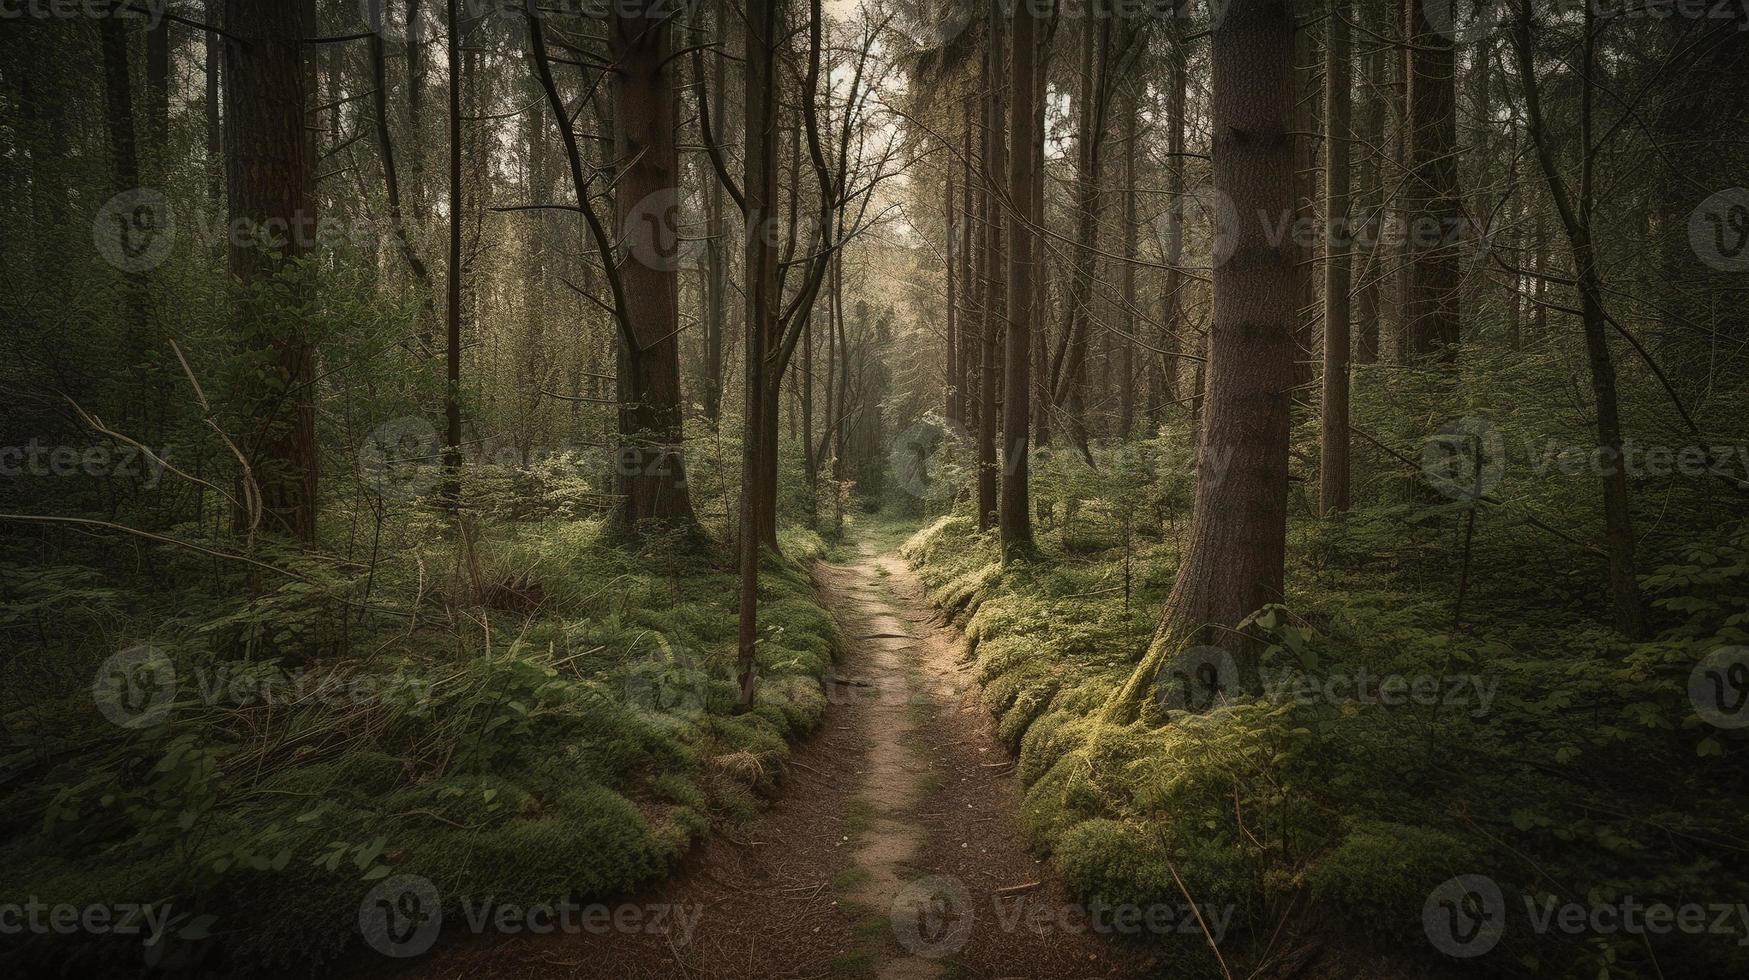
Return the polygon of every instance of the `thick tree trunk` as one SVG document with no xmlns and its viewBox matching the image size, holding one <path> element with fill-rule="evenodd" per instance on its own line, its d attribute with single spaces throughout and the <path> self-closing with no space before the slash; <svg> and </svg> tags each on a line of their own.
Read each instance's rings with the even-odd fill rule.
<svg viewBox="0 0 1749 980">
<path fill-rule="evenodd" d="M 1034 546 L 1030 519 L 1028 454 L 1029 450 L 1032 338 L 1034 311 L 1034 232 L 1027 220 L 1012 220 L 1008 222 L 1009 262 L 1004 392 L 1003 461 L 999 526 L 1004 557 L 1028 554 Z M 1035 20 L 1028 5 L 1017 7 L 1013 22 L 1013 59 L 1008 127 L 1013 140 L 1008 169 L 1008 195 L 1016 207 L 1031 209 L 1035 183 L 1042 168 L 1042 134 L 1034 131 L 1038 93 L 1036 82 L 1037 50 Z"/>
<path fill-rule="evenodd" d="M 225 194 L 224 160 L 224 139 L 221 118 L 221 79 L 224 42 L 221 36 L 210 31 L 204 33 L 205 77 L 204 115 L 207 156 L 210 178 L 209 191 L 215 202 L 219 202 Z M 205 11 L 207 22 L 216 27 L 223 27 L 225 0 L 206 0 Z"/>
<path fill-rule="evenodd" d="M 1384 192 L 1384 163 L 1388 77 L 1388 49 L 1380 44 L 1367 54 L 1364 64 L 1366 73 L 1364 122 L 1356 145 L 1363 151 L 1361 199 L 1356 210 L 1366 234 L 1354 240 L 1352 244 L 1366 243 L 1365 260 L 1360 269 L 1362 278 L 1356 293 L 1354 322 L 1359 334 L 1355 337 L 1354 361 L 1363 364 L 1375 363 L 1379 357 L 1381 333 L 1381 295 L 1388 255 L 1381 246 L 1379 233 L 1387 205 Z M 1351 271 L 1355 251 L 1351 249 Z M 1367 8 L 1376 12 L 1382 5 Z M 1374 15 L 1374 24 L 1382 19 Z"/>
<path fill-rule="evenodd" d="M 945 417 L 949 427 L 954 428 L 961 424 L 957 386 L 959 373 L 958 298 L 956 274 L 958 240 L 964 229 L 955 220 L 956 192 L 952 163 L 947 168 L 944 209 L 946 271 L 945 338 Z"/>
<path fill-rule="evenodd" d="M 1167 267 L 1163 289 L 1163 327 L 1160 339 L 1160 347 L 1167 352 L 1161 361 L 1159 394 L 1151 398 L 1161 404 L 1150 416 L 1150 421 L 1158 422 L 1166 408 L 1178 400 L 1180 363 L 1176 353 L 1186 345 L 1183 295 L 1184 277 L 1178 268 L 1183 260 L 1183 235 L 1186 146 L 1186 102 L 1188 87 L 1188 58 L 1181 21 L 1172 21 L 1172 63 L 1168 96 L 1167 121 L 1169 132 L 1168 206 L 1170 213 L 1164 256 Z"/>
<path fill-rule="evenodd" d="M 767 227 L 774 220 L 776 131 L 775 121 L 776 89 L 775 56 L 778 22 L 774 0 L 746 0 L 744 23 L 744 179 L 743 186 L 745 227 L 744 288 L 746 303 L 744 346 L 745 375 L 741 505 L 737 544 L 739 583 L 738 652 L 739 705 L 744 709 L 752 707 L 756 680 L 755 661 L 759 551 L 759 492 L 763 467 L 762 441 L 753 435 L 765 429 L 767 339 L 774 333 L 778 311 L 776 246 Z"/>
<path fill-rule="evenodd" d="M 452 511 L 459 510 L 461 498 L 462 432 L 460 405 L 462 279 L 464 272 L 461 256 L 463 209 L 462 186 L 462 151 L 460 49 L 462 42 L 457 0 L 447 0 L 447 34 L 446 53 L 449 78 L 448 95 L 448 241 L 446 279 L 446 369 L 445 407 L 446 423 L 443 498 Z"/>
<path fill-rule="evenodd" d="M 1122 212 L 1122 245 L 1124 259 L 1121 278 L 1123 334 L 1114 340 L 1118 345 L 1117 381 L 1119 402 L 1117 435 L 1121 439 L 1128 439 L 1133 428 L 1135 409 L 1135 345 L 1132 338 L 1136 336 L 1136 236 L 1137 214 L 1136 163 L 1139 109 L 1135 82 L 1126 86 L 1123 108 L 1124 174 Z"/>
<path fill-rule="evenodd" d="M 1457 182 L 1455 61 L 1451 37 L 1430 24 L 1428 4 L 1412 0 L 1407 5 L 1406 33 L 1409 41 L 1408 108 L 1409 159 L 1405 187 L 1409 224 L 1406 237 L 1408 278 L 1403 315 L 1410 353 L 1448 363 L 1455 360 L 1459 334 L 1459 269 L 1462 211 Z"/>
<path fill-rule="evenodd" d="M 1280 216 L 1294 213 L 1294 77 L 1295 4 L 1273 0 L 1234 0 L 1213 30 L 1213 186 L 1231 201 L 1231 257 L 1216 268 L 1204 443 L 1229 463 L 1222 480 L 1210 466 L 1199 471 L 1189 542 L 1150 651 L 1108 710 L 1107 720 L 1130 722 L 1165 672 L 1188 671 L 1213 694 L 1255 676 L 1256 652 L 1232 631 L 1250 613 L 1283 597 L 1290 405 L 1298 290 L 1293 245 L 1272 235 Z M 1236 669 L 1207 678 L 1201 665 L 1176 660 L 1186 643 L 1201 641 L 1227 649 Z"/>
<path fill-rule="evenodd" d="M 724 191 L 721 183 L 713 174 L 706 177 L 706 306 L 704 354 L 703 403 L 704 415 L 713 432 L 720 426 L 724 380 L 724 342 L 727 328 L 728 282 L 727 226 L 724 213 Z M 718 8 L 715 18 L 718 44 L 726 47 L 714 58 L 710 111 L 714 123 L 727 128 L 724 112 L 726 50 L 727 38 L 726 19 L 722 8 Z"/>
<path fill-rule="evenodd" d="M 228 245 L 228 269 L 249 291 L 245 304 L 253 307 L 253 286 L 276 275 L 288 262 L 302 257 L 314 241 L 315 213 L 309 130 L 305 127 L 306 77 L 300 57 L 303 38 L 314 35 L 314 14 L 311 0 L 227 0 L 224 22 L 243 39 L 226 41 L 224 70 L 225 138 L 229 226 L 272 231 L 279 247 L 257 248 L 241 235 Z M 308 541 L 315 539 L 318 472 L 314 409 L 314 353 L 300 323 L 293 318 L 245 308 L 239 315 L 249 346 L 266 353 L 274 366 L 266 382 L 252 381 L 242 393 L 254 429 L 242 439 L 261 507 L 259 526 Z M 238 529 L 252 530 L 253 516 L 246 508 L 237 514 Z"/>
<path fill-rule="evenodd" d="M 1325 283 L 1324 288 L 1325 313 L 1319 514 L 1324 515 L 1349 509 L 1349 455 L 1350 262 L 1353 237 L 1349 224 L 1350 158 L 1350 27 L 1340 15 L 1327 20 L 1324 105 L 1325 111 L 1326 155 L 1324 188 L 1326 233 Z"/>
<path fill-rule="evenodd" d="M 609 27 L 610 46 L 615 65 L 615 156 L 627 163 L 616 178 L 614 195 L 621 231 L 633 243 L 619 270 L 629 302 L 626 359 L 629 403 L 623 407 L 619 456 L 620 529 L 635 533 L 650 525 L 666 529 L 691 529 L 695 524 L 682 455 L 683 404 L 679 363 L 678 259 L 680 246 L 671 229 L 671 212 L 678 204 L 679 169 L 672 62 L 668 57 L 672 10 L 657 0 L 629 0 L 616 6 Z"/>
<path fill-rule="evenodd" d="M 1005 215 L 995 189 L 1003 171 L 1004 124 L 1002 91 L 1006 42 L 1001 29 L 1003 18 L 999 4 L 991 0 L 988 17 L 984 151 L 984 176 L 987 220 L 984 229 L 983 271 L 985 300 L 980 343 L 980 408 L 979 413 L 977 498 L 980 527 L 987 530 L 997 522 L 999 465 L 997 457 L 997 384 L 998 378 L 997 335 L 1001 328 L 1001 231 Z"/>
</svg>

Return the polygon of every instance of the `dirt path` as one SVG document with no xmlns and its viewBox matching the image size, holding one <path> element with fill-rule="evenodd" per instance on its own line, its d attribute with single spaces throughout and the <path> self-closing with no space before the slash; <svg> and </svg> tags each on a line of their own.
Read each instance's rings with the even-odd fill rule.
<svg viewBox="0 0 1749 980">
<path fill-rule="evenodd" d="M 526 928 L 443 929 L 444 939 L 428 954 L 411 962 L 372 958 L 370 976 L 677 978 L 1105 978 L 1150 976 L 1154 964 L 1139 947 L 1086 928 L 1058 878 L 1026 849 L 1017 823 L 1019 796 L 1009 756 L 995 740 L 965 668 L 958 664 L 959 632 L 935 623 L 913 574 L 899 558 L 863 546 L 850 564 L 820 566 L 815 575 L 823 597 L 838 619 L 846 649 L 827 688 L 831 704 L 821 730 L 797 747 L 783 777 L 781 796 L 745 827 L 712 837 L 671 879 L 643 897 L 575 918 L 578 927 L 533 934 Z"/>
</svg>

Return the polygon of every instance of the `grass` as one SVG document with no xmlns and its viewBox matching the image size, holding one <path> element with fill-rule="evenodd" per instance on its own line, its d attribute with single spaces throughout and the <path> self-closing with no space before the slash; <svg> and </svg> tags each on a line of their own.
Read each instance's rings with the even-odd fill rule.
<svg viewBox="0 0 1749 980">
<path fill-rule="evenodd" d="M 726 553 L 610 547 L 596 520 L 549 520 L 481 529 L 471 569 L 439 527 L 406 529 L 405 547 L 374 571 L 373 602 L 414 615 L 361 616 L 337 599 L 358 586 L 348 580 L 327 591 L 287 583 L 252 601 L 204 599 L 196 588 L 151 607 L 106 612 L 132 642 L 151 642 L 176 672 L 175 699 L 158 721 L 133 731 L 112 725 L 93 707 L 90 681 L 57 685 L 56 677 L 94 677 L 104 645 L 67 650 L 50 643 L 21 644 L 6 664 L 8 749 L 0 759 L 0 894 L 80 907 L 142 902 L 171 910 L 171 938 L 143 954 L 138 938 L 35 935 L 8 944 L 0 959 L 21 974 L 43 969 L 138 970 L 145 954 L 163 966 L 304 970 L 336 957 L 358 938 L 361 900 L 390 874 L 425 877 L 452 910 L 465 895 L 521 903 L 620 897 L 664 875 L 713 822 L 749 817 L 793 738 L 816 726 L 826 707 L 816 679 L 829 669 L 836 640 L 831 620 L 812 593 L 806 565 L 826 550 L 813 534 L 785 532 L 785 558 L 768 560 L 762 574 L 761 682 L 753 711 L 734 713 L 735 577 Z M 392 691 L 358 697 L 281 695 L 272 702 L 236 697 L 262 680 L 311 673 L 342 679 L 398 677 Z M 338 659 L 319 654 L 343 620 L 349 649 L 376 652 Z M 168 581 L 201 581 L 199 570 L 177 576 L 175 555 L 156 571 Z M 15 639 L 31 593 L 10 595 Z M 49 575 L 36 588 L 65 592 L 66 581 Z M 246 660 L 234 653 L 239 635 L 254 637 Z"/>
<path fill-rule="evenodd" d="M 1560 976 L 1733 975 L 1749 967 L 1749 950 L 1734 936 L 1571 935 L 1522 927 L 1522 898 L 1599 905 L 1630 896 L 1641 903 L 1735 903 L 1749 891 L 1749 867 L 1732 826 L 1749 796 L 1727 773 L 1749 746 L 1740 735 L 1700 725 L 1685 694 L 1687 674 L 1709 650 L 1744 641 L 1743 593 L 1749 582 L 1749 525 L 1698 538 L 1646 582 L 1668 597 L 1657 639 L 1631 644 L 1596 626 L 1580 608 L 1524 604 L 1536 572 L 1513 584 L 1497 569 L 1471 611 L 1477 626 L 1453 634 L 1444 583 L 1401 571 L 1422 561 L 1425 542 L 1400 540 L 1402 512 L 1360 511 L 1343 522 L 1295 529 L 1288 606 L 1255 630 L 1269 646 L 1265 666 L 1278 682 L 1259 696 L 1229 697 L 1201 714 L 1169 710 L 1154 696 L 1133 725 L 1101 720 L 1148 645 L 1178 554 L 1171 534 L 1130 538 L 1133 594 L 1127 610 L 1112 590 L 1125 566 L 1120 524 L 1087 507 L 1047 535 L 1038 560 L 1001 565 L 995 539 L 963 516 L 941 517 L 903 545 L 937 606 L 957 618 L 1001 737 L 1018 752 L 1025 828 L 1083 896 L 1115 903 L 1181 903 L 1175 873 L 1199 902 L 1234 908 L 1226 956 L 1267 946 L 1279 925 L 1387 936 L 1406 964 L 1437 959 L 1421 915 L 1432 889 L 1457 874 L 1485 874 L 1501 884 L 1515 925 L 1491 954 L 1463 964 L 1497 976 L 1533 971 Z M 1470 687 L 1456 704 L 1449 684 L 1432 701 L 1391 703 L 1329 682 L 1366 672 L 1375 677 L 1473 678 L 1494 688 L 1485 710 Z M 1161 955 L 1207 956 L 1166 940 Z"/>
</svg>

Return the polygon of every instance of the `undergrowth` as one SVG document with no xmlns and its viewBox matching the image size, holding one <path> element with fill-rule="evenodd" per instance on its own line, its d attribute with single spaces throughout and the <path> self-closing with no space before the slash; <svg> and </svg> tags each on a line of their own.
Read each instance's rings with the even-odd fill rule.
<svg viewBox="0 0 1749 980">
<path fill-rule="evenodd" d="M 52 906 L 148 904 L 169 924 L 143 951 L 145 965 L 228 970 L 306 969 L 335 957 L 358 938 L 361 900 L 391 873 L 426 877 L 450 908 L 468 897 L 523 903 L 618 897 L 664 874 L 713 821 L 750 815 L 792 738 L 816 725 L 825 707 L 817 681 L 833 657 L 833 625 L 812 594 L 806 566 L 826 548 L 813 532 L 784 531 L 784 554 L 763 568 L 758 701 L 752 713 L 734 713 L 735 575 L 727 549 L 709 543 L 683 550 L 657 538 L 634 548 L 604 539 L 602 521 L 553 509 L 524 519 L 479 519 L 465 547 L 440 512 L 426 509 L 388 527 L 374 562 L 350 564 L 288 551 L 260 556 L 292 575 L 266 577 L 183 548 L 46 563 L 38 556 L 6 556 L 0 625 L 6 639 L 4 741 L 0 762 L 0 893 Z M 9 937 L 3 961 L 21 973 L 139 970 L 141 938 L 48 935 Z M 480 513 L 546 499 L 509 484 L 494 497 L 489 476 L 479 478 Z M 203 540 L 194 526 L 179 529 L 181 540 Z"/>
<path fill-rule="evenodd" d="M 1220 947 L 1228 962 L 1262 962 L 1296 943 L 1368 945 L 1380 938 L 1410 963 L 1503 976 L 1630 977 L 1743 975 L 1749 968 L 1749 843 L 1743 840 L 1745 732 L 1706 723 L 1688 692 L 1696 666 L 1717 650 L 1749 646 L 1749 523 L 1730 515 L 1729 491 L 1640 481 L 1635 492 L 1666 523 L 1641 545 L 1641 585 L 1652 607 L 1653 636 L 1634 643 L 1606 626 L 1603 564 L 1591 551 L 1594 478 L 1511 457 L 1493 501 L 1477 505 L 1411 489 L 1417 475 L 1388 454 L 1361 451 L 1354 478 L 1367 500 L 1346 516 L 1315 520 L 1302 490 L 1292 492 L 1287 595 L 1247 627 L 1266 645 L 1262 690 L 1182 711 L 1163 679 L 1133 725 L 1100 720 L 1149 647 L 1183 547 L 1194 479 L 1184 427 L 1165 426 L 1154 440 L 1094 450 L 1096 470 L 1069 449 L 1034 457 L 1036 556 L 1003 564 L 994 531 L 979 532 L 964 499 L 903 546 L 939 609 L 963 626 L 986 706 L 1018 759 L 1026 830 L 1083 895 L 1114 904 L 1194 901 L 1232 907 L 1234 927 Z M 1441 957 L 1423 917 L 1443 915 L 1436 888 L 1460 875 L 1483 875 L 1500 887 L 1505 927 L 1499 944 L 1475 960 Z M 1700 930 L 1547 925 L 1549 905 L 1590 910 L 1656 905 L 1707 910 Z M 1359 419 L 1397 415 L 1420 395 L 1382 384 L 1356 406 Z M 1495 415 L 1511 441 L 1527 417 L 1554 417 L 1527 382 L 1523 405 Z M 1295 458 L 1295 487 L 1316 486 L 1316 459 Z M 1455 600 L 1467 550 L 1471 567 L 1462 609 Z M 1385 434 L 1419 460 L 1420 449 L 1395 432 Z M 1219 976 L 1211 960 L 1190 967 Z M 1475 506 L 1475 536 L 1463 532 Z"/>
</svg>

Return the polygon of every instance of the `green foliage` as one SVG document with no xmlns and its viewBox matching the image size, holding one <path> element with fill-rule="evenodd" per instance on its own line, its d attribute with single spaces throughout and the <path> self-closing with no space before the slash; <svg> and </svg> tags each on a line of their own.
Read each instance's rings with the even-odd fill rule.
<svg viewBox="0 0 1749 980">
<path fill-rule="evenodd" d="M 766 562 L 758 702 L 753 713 L 734 715 L 735 584 L 727 554 L 624 550 L 605 544 L 598 520 L 546 519 L 485 525 L 464 550 L 429 517 L 384 531 L 408 542 L 365 571 L 295 553 L 265 554 L 306 579 L 269 578 L 260 592 L 210 587 L 211 568 L 161 580 L 152 590 L 68 564 L 29 574 L 9 565 L 1 625 L 18 644 L 6 665 L 9 740 L 0 761 L 0 891 L 77 905 L 152 901 L 212 922 L 205 940 L 178 924 L 179 955 L 290 969 L 325 961 L 357 937 L 357 906 L 372 883 L 396 872 L 425 876 L 452 903 L 468 895 L 529 902 L 618 895 L 665 873 L 716 816 L 745 815 L 792 738 L 816 726 L 826 706 L 817 681 L 833 657 L 834 627 L 812 594 L 805 566 L 824 546 L 805 531 L 784 534 L 788 557 Z M 175 672 L 174 694 L 157 723 L 126 730 L 92 709 L 98 663 L 124 641 L 149 641 Z M 41 936 L 6 954 L 19 969 L 51 961 L 93 969 L 137 969 L 138 946 Z M 54 597 L 77 596 L 69 612 L 109 626 L 71 641 L 38 630 Z M 180 550 L 164 548 L 163 565 L 197 564 Z"/>
<path fill-rule="evenodd" d="M 1490 974 L 1577 976 L 1733 975 L 1747 965 L 1740 935 L 1579 935 L 1530 927 L 1524 901 L 1732 904 L 1749 891 L 1749 862 L 1735 842 L 1746 797 L 1733 773 L 1749 744 L 1741 731 L 1706 725 L 1687 692 L 1690 674 L 1714 649 L 1744 645 L 1749 613 L 1749 521 L 1679 540 L 1641 581 L 1658 613 L 1659 635 L 1633 643 L 1598 625 L 1586 609 L 1595 589 L 1551 588 L 1542 569 L 1550 539 L 1495 511 L 1482 515 L 1465 627 L 1453 632 L 1452 573 L 1433 569 L 1462 545 L 1446 532 L 1463 512 L 1429 517 L 1424 507 L 1387 502 L 1323 522 L 1295 520 L 1287 604 L 1259 611 L 1249 627 L 1265 640 L 1262 693 L 1227 699 L 1202 714 L 1168 711 L 1151 699 L 1138 723 L 1120 727 L 1099 720 L 1149 644 L 1179 545 L 1169 525 L 1127 529 L 1100 500 L 1073 510 L 1037 560 L 1000 565 L 995 540 L 963 515 L 940 518 L 904 545 L 936 604 L 959 620 L 1001 737 L 1018 750 L 1026 829 L 1083 894 L 1111 902 L 1151 902 L 1174 896 L 1170 864 L 1197 900 L 1232 904 L 1235 932 L 1266 940 L 1284 915 L 1390 934 L 1406 951 L 1435 955 L 1423 929 L 1422 906 L 1435 886 L 1457 874 L 1486 874 L 1501 885 L 1511 923 L 1498 949 L 1473 963 Z M 1114 599 L 1130 567 L 1133 611 Z"/>
</svg>

